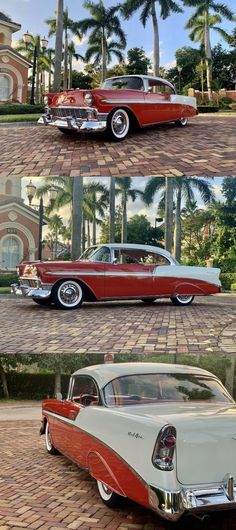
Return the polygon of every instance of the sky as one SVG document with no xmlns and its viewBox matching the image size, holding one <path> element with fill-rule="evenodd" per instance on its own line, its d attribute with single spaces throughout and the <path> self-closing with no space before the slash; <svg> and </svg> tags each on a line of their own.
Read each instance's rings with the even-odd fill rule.
<svg viewBox="0 0 236 530">
<path fill-rule="evenodd" d="M 155 226 L 155 221 L 157 209 L 157 205 L 160 195 L 161 194 L 156 194 L 156 198 L 154 204 L 148 207 L 147 208 L 139 197 L 135 202 L 129 201 L 127 211 L 128 219 L 134 215 L 146 215 L 152 226 Z M 223 197 L 221 193 L 221 187 L 223 178 L 219 177 L 215 177 L 214 179 L 206 179 L 212 186 L 217 200 L 223 200 Z M 150 177 L 133 177 L 132 182 L 132 187 L 143 191 Z M 95 181 L 99 181 L 109 188 L 110 177 L 91 177 L 87 178 L 83 178 L 85 183 L 92 180 Z M 26 194 L 26 186 L 31 179 L 24 177 L 22 179 L 22 196 L 28 205 L 28 202 Z M 70 210 L 68 206 L 63 209 L 58 213 L 63 217 L 65 224 L 69 218 L 70 214 Z M 46 179 L 42 177 L 33 177 L 33 182 L 37 187 L 41 186 Z M 198 193 L 194 193 L 199 207 L 204 209 L 204 206 Z M 116 202 L 117 206 L 120 202 L 120 201 L 117 197 Z"/>
<path fill-rule="evenodd" d="M 45 23 L 45 19 L 53 17 L 56 7 L 56 0 L 7 0 L 0 0 L 0 10 L 7 14 L 16 22 L 22 24 L 22 29 L 13 36 L 15 40 L 19 39 L 27 30 L 34 35 L 39 33 L 42 37 L 47 36 L 48 27 Z M 161 59 L 161 65 L 167 68 L 174 65 L 176 50 L 186 45 L 194 46 L 188 37 L 188 33 L 184 28 L 186 22 L 193 11 L 189 8 L 184 7 L 184 14 L 173 14 L 165 20 L 159 20 L 160 43 Z M 127 49 L 134 47 L 143 47 L 147 55 L 152 60 L 153 39 L 152 26 L 150 21 L 144 29 L 139 20 L 140 12 L 127 21 L 122 20 L 122 27 L 127 36 Z M 83 2 L 80 0 L 65 0 L 64 4 L 68 7 L 70 19 L 79 20 L 88 16 L 88 12 L 82 7 Z M 212 46 L 221 41 L 226 49 L 227 45 L 222 41 L 220 36 L 216 33 L 212 31 L 211 36 Z M 227 31 L 231 32 L 235 24 L 227 21 L 222 24 L 222 28 Z M 86 49 L 86 41 L 81 43 L 77 48 L 78 53 L 83 54 Z M 225 4 L 235 12 L 235 0 L 225 0 Z M 105 6 L 109 6 L 117 4 L 119 0 L 104 0 Z M 53 46 L 54 41 L 52 39 L 49 44 Z M 82 69 L 81 65 L 77 65 L 77 69 Z"/>
</svg>

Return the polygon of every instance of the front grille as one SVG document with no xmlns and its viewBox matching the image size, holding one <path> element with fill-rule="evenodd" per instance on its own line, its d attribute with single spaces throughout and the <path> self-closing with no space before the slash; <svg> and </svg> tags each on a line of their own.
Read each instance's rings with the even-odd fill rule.
<svg viewBox="0 0 236 530">
<path fill-rule="evenodd" d="M 56 118 L 58 117 L 62 118 L 67 117 L 75 117 L 81 119 L 87 120 L 87 109 L 83 108 L 65 107 L 52 107 L 51 106 L 50 111 L 51 116 Z"/>
<path fill-rule="evenodd" d="M 36 279 L 30 279 L 26 278 L 28 279 L 21 278 L 20 281 L 20 285 L 24 285 L 32 288 L 38 288 L 38 280 Z"/>
</svg>

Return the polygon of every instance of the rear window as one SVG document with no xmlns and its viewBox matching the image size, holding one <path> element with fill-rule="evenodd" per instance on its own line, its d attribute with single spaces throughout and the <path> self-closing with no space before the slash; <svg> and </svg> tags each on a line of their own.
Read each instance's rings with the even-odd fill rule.
<svg viewBox="0 0 236 530">
<path fill-rule="evenodd" d="M 219 381 L 210 376 L 193 374 L 161 374 L 142 374 L 126 376 L 115 379 L 104 388 L 104 397 L 105 401 L 108 406 L 121 406 L 137 404 L 150 404 L 160 402 L 194 402 L 198 401 L 207 402 L 234 402 L 230 396 Z"/>
</svg>

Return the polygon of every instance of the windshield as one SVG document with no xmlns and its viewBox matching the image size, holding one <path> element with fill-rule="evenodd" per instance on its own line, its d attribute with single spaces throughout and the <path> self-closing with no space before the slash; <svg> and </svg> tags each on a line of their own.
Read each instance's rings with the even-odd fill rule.
<svg viewBox="0 0 236 530">
<path fill-rule="evenodd" d="M 125 376 L 115 379 L 104 388 L 104 397 L 105 401 L 108 406 L 121 406 L 137 404 L 149 404 L 163 402 L 192 402 L 196 401 L 209 402 L 233 402 L 231 397 L 220 383 L 212 377 L 207 375 L 185 374 L 171 374 L 160 373 L 156 374 L 142 374 Z"/>
<path fill-rule="evenodd" d="M 78 261 L 103 262 L 111 262 L 111 253 L 109 248 L 105 246 L 95 246 L 87 249 L 86 250 L 81 256 Z"/>
<path fill-rule="evenodd" d="M 128 77 L 120 77 L 107 79 L 102 85 L 102 89 L 117 89 L 140 90 L 144 90 L 144 86 L 143 81 L 141 77 L 132 77 L 126 76 Z"/>
</svg>

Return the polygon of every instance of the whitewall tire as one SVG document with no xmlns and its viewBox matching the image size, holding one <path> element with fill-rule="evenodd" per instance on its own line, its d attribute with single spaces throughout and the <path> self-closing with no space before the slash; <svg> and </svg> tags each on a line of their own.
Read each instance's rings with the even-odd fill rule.
<svg viewBox="0 0 236 530">
<path fill-rule="evenodd" d="M 123 497 L 117 494 L 107 487 L 106 485 L 99 481 L 97 481 L 97 485 L 99 494 L 102 500 L 105 505 L 111 508 L 114 508 L 120 506 L 122 502 L 123 498 Z"/>
<path fill-rule="evenodd" d="M 171 300 L 174 305 L 182 306 L 186 306 L 191 304 L 193 302 L 194 298 L 194 296 L 190 295 L 177 295 L 179 296 L 172 297 Z"/>
<path fill-rule="evenodd" d="M 58 452 L 56 448 L 53 445 L 50 433 L 49 427 L 49 423 L 47 421 L 45 431 L 45 440 L 46 448 L 49 454 L 55 455 L 59 453 Z"/>
<path fill-rule="evenodd" d="M 108 117 L 107 127 L 109 135 L 114 141 L 121 141 L 125 139 L 129 131 L 130 127 L 130 119 L 128 113 L 123 109 L 114 109 Z"/>
<path fill-rule="evenodd" d="M 53 288 L 52 293 L 52 299 L 54 303 L 57 308 L 69 310 L 78 308 L 82 304 L 83 300 L 83 290 L 80 284 L 74 280 L 62 280 L 57 283 Z"/>
</svg>

